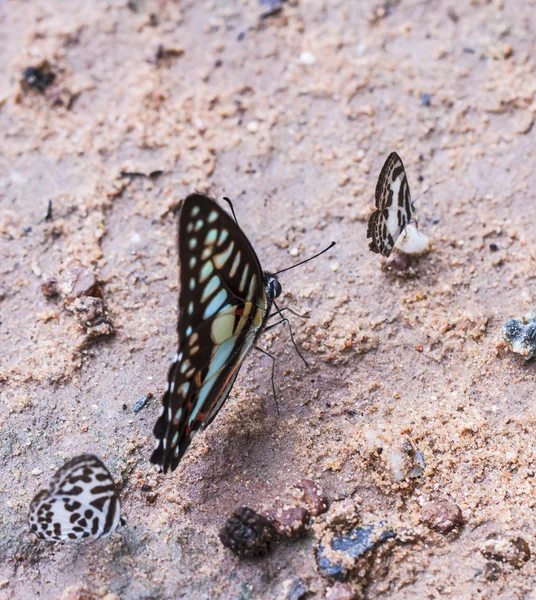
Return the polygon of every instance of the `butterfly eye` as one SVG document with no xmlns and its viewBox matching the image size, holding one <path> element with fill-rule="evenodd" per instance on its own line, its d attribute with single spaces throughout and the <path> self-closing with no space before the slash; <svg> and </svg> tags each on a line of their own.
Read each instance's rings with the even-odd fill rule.
<svg viewBox="0 0 536 600">
<path fill-rule="evenodd" d="M 270 287 L 272 294 L 273 298 L 276 298 L 280 296 L 282 292 L 282 287 L 280 283 L 277 279 L 274 278 L 270 280 Z"/>
</svg>

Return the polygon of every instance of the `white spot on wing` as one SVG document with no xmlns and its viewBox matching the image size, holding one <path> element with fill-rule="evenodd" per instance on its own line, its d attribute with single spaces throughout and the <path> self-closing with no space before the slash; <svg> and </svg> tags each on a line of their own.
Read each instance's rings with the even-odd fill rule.
<svg viewBox="0 0 536 600">
<path fill-rule="evenodd" d="M 241 260 L 241 253 L 242 252 L 238 251 L 233 261 L 230 272 L 230 277 L 234 277 L 236 273 Z"/>
<path fill-rule="evenodd" d="M 221 253 L 214 256 L 213 259 L 215 265 L 217 269 L 222 269 L 226 262 L 232 254 L 234 247 L 234 242 L 231 242 L 227 248 Z"/>
</svg>

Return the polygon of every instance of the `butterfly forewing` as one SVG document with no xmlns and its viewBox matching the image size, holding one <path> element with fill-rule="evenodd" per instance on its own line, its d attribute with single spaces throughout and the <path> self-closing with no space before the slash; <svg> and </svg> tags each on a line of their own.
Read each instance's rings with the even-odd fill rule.
<svg viewBox="0 0 536 600">
<path fill-rule="evenodd" d="M 414 208 L 411 202 L 410 192 L 406 174 L 402 160 L 395 151 L 388 157 L 382 169 L 376 188 L 376 205 L 377 209 L 371 216 L 368 224 L 367 237 L 372 239 L 369 245 L 370 250 L 388 257 L 401 233 L 412 219 Z"/>
<path fill-rule="evenodd" d="M 179 258 L 181 287 L 179 301 L 179 349 L 168 375 L 168 381 L 164 395 L 162 413 L 153 430 L 158 442 L 150 460 L 164 471 L 174 470 L 187 449 L 195 433 L 209 424 L 223 404 L 238 373 L 238 369 L 262 328 L 271 306 L 271 301 L 266 292 L 266 279 L 256 255 L 247 238 L 230 216 L 211 199 L 199 194 L 192 194 L 185 199 L 179 217 Z"/>
<path fill-rule="evenodd" d="M 51 480 L 48 490 L 42 490 L 35 496 L 30 505 L 29 522 L 30 530 L 41 539 L 54 542 L 69 540 L 94 539 L 111 534 L 120 523 L 120 505 L 112 477 L 103 463 L 95 456 L 86 454 L 77 457 L 68 462 L 59 469 Z"/>
</svg>

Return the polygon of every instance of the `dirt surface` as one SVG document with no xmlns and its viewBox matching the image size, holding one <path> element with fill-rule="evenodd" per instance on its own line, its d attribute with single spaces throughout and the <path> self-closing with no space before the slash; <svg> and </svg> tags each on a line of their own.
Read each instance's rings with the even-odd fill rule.
<svg viewBox="0 0 536 600">
<path fill-rule="evenodd" d="M 0 157 L 0 599 L 285 598 L 291 580 L 299 578 L 312 598 L 324 598 L 332 583 L 317 571 L 314 551 L 333 520 L 322 515 L 304 540 L 277 542 L 266 558 L 240 561 L 221 545 L 217 533 L 239 505 L 261 510 L 292 498 L 292 487 L 303 477 L 315 480 L 327 495 L 332 509 L 367 523 L 383 521 L 410 537 L 379 556 L 362 592 L 368 598 L 534 599 L 535 559 L 501 562 L 488 537 L 520 536 L 535 553 L 535 365 L 507 352 L 500 343 L 501 325 L 536 308 L 535 56 L 536 8 L 534 1 L 288 1 L 272 17 L 259 18 L 266 7 L 253 0 L 200 2 L 149 1 L 4 0 L 0 7 L 0 124 L 3 142 Z M 281 269 L 336 240 L 331 253 L 281 277 L 284 302 L 311 318 L 292 318 L 293 331 L 311 367 L 303 366 L 284 327 L 264 334 L 260 346 L 278 356 L 276 379 L 280 416 L 271 397 L 269 360 L 256 353 L 249 355 L 226 405 L 207 432 L 198 436 L 177 471 L 164 477 L 151 468 L 152 432 L 169 363 L 175 352 L 178 287 L 174 208 L 193 189 L 233 198 L 239 220 L 267 270 Z M 83 452 L 94 452 L 107 464 L 119 484 L 127 525 L 109 538 L 82 546 L 38 544 L 27 531 L 29 501 L 64 461 Z M 380 257 L 369 252 L 365 235 L 377 176 L 387 155 L 395 149 L 404 159 L 421 229 L 432 238 L 432 252 L 415 263 L 416 277 L 403 278 L 382 270 Z M 69 298 L 76 263 L 97 280 L 105 314 Z M 437 530 L 454 517 L 435 515 L 435 529 L 421 522 L 421 506 L 439 501 L 460 507 L 464 524 L 448 534 Z M 414 479 L 407 476 L 418 451 L 425 461 Z M 39 85 L 23 74 L 29 66 L 46 74 Z M 149 391 L 155 396 L 136 414 L 133 403 Z M 121 172 L 153 173 L 152 177 L 122 176 Z"/>
</svg>

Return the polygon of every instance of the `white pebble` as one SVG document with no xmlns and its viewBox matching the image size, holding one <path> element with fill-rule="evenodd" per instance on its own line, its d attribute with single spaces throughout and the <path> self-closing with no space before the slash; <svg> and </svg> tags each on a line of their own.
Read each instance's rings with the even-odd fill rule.
<svg viewBox="0 0 536 600">
<path fill-rule="evenodd" d="M 38 468 L 36 468 L 32 470 L 31 474 L 35 476 L 38 476 L 42 474 L 42 470 Z"/>
<path fill-rule="evenodd" d="M 296 257 L 299 255 L 299 252 L 298 248 L 295 247 L 291 249 L 289 253 L 291 256 Z"/>
<path fill-rule="evenodd" d="M 316 64 L 316 57 L 311 53 L 306 51 L 301 53 L 299 58 L 300 62 L 301 62 L 306 65 L 312 65 Z"/>
<path fill-rule="evenodd" d="M 257 121 L 250 121 L 247 125 L 247 130 L 251 133 L 253 134 L 258 132 L 259 128 L 259 125 Z"/>
</svg>

